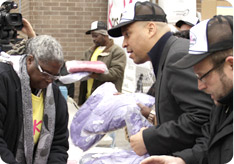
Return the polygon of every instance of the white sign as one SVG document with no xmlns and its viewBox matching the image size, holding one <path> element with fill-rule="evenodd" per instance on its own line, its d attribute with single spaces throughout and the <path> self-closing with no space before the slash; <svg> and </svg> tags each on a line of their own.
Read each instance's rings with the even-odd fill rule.
<svg viewBox="0 0 234 164">
<path fill-rule="evenodd" d="M 119 23 L 121 15 L 122 12 L 125 7 L 131 3 L 134 3 L 138 1 L 143 2 L 148 0 L 108 0 L 108 29 L 109 29 L 115 26 Z"/>
<path fill-rule="evenodd" d="M 163 8 L 163 9 L 167 15 L 168 24 L 169 23 L 175 24 L 178 20 L 185 18 L 183 17 L 196 17 L 196 0 L 159 0 L 158 3 L 159 6 Z"/>
</svg>

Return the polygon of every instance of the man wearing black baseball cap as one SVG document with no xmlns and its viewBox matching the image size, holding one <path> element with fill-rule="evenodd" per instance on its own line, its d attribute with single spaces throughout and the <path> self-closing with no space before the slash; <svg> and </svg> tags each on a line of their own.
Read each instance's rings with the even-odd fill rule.
<svg viewBox="0 0 234 164">
<path fill-rule="evenodd" d="M 201 126 L 208 121 L 211 108 L 213 103 L 209 96 L 197 89 L 197 81 L 196 77 L 191 69 L 184 70 L 172 68 L 170 65 L 188 53 L 189 44 L 189 40 L 173 36 L 167 23 L 166 15 L 161 7 L 156 4 L 146 1 L 148 2 L 138 2 L 130 4 L 123 13 L 119 24 L 108 31 L 110 36 L 115 37 L 124 36 L 124 38 L 122 46 L 127 49 L 130 56 L 136 64 L 140 64 L 150 60 L 153 66 L 155 75 L 156 76 L 155 95 L 155 110 L 157 118 L 157 125 L 146 129 L 142 128 L 140 132 L 130 137 L 130 143 L 132 148 L 138 155 L 142 155 L 146 153 L 153 155 L 170 154 L 193 146 L 197 137 L 202 136 Z M 147 108 L 141 108 L 142 112 Z"/>
<path fill-rule="evenodd" d="M 165 156 L 161 157 L 157 156 L 151 157 L 143 161 L 142 164 L 162 163 L 167 164 L 196 164 L 200 163 L 211 164 L 223 164 L 231 161 L 233 154 L 233 16 L 215 16 L 211 19 L 205 20 L 190 29 L 190 36 L 191 38 L 190 43 L 189 54 L 188 54 L 174 64 L 172 65 L 178 69 L 193 68 L 198 80 L 198 89 L 210 94 L 216 105 L 212 111 L 210 121 L 202 127 L 203 135 L 202 137 L 198 138 L 196 144 L 190 149 L 188 149 L 172 154 L 177 157 Z"/>
<path fill-rule="evenodd" d="M 86 33 L 86 35 L 91 35 L 94 43 L 94 45 L 87 50 L 86 50 L 83 58 L 81 59 L 84 60 L 97 61 L 101 61 L 105 63 L 106 64 L 109 71 L 105 74 L 98 74 L 94 73 L 90 76 L 91 78 L 85 81 L 82 81 L 80 85 L 80 90 L 78 102 L 78 105 L 82 105 L 92 93 L 95 89 L 106 82 L 111 82 L 116 85 L 115 86 L 118 91 L 121 92 L 122 88 L 123 80 L 124 76 L 124 72 L 126 64 L 126 55 L 122 48 L 115 44 L 113 40 L 109 38 L 107 31 L 107 24 L 101 21 L 95 21 L 91 23 L 91 28 Z"/>
</svg>

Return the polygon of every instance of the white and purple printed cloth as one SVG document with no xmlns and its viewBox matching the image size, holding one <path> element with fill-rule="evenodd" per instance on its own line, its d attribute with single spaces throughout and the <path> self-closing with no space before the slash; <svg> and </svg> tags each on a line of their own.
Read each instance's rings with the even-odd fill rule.
<svg viewBox="0 0 234 164">
<path fill-rule="evenodd" d="M 97 88 L 80 108 L 75 115 L 72 121 L 70 129 L 71 137 L 73 143 L 84 151 L 87 150 L 103 138 L 106 133 L 117 130 L 126 126 L 126 114 L 130 111 L 138 110 L 138 114 L 140 114 L 140 109 L 136 103 L 140 103 L 146 106 L 151 107 L 155 103 L 155 98 L 146 94 L 140 93 L 130 93 L 117 95 L 113 95 L 118 92 L 117 91 L 113 83 L 107 82 Z M 136 124 L 136 118 L 133 120 L 136 127 L 139 125 Z M 130 116 L 132 118 L 136 116 L 134 113 L 135 116 Z M 140 128 L 136 128 L 135 131 Z"/>
</svg>

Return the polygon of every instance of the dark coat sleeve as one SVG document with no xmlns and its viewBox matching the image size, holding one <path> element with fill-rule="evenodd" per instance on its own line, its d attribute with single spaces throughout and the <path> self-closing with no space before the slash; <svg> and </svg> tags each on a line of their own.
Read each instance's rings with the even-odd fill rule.
<svg viewBox="0 0 234 164">
<path fill-rule="evenodd" d="M 201 137 L 196 140 L 196 144 L 190 149 L 186 149 L 182 151 L 174 153 L 172 154 L 175 156 L 180 157 L 184 160 L 186 164 L 194 164 L 203 163 L 207 163 L 207 153 L 209 137 L 210 136 L 209 131 L 210 127 L 210 123 L 207 123 L 202 127 L 203 137 Z"/>
<path fill-rule="evenodd" d="M 173 56 L 168 56 L 164 67 L 162 75 L 162 79 L 160 83 L 160 90 L 156 90 L 155 92 L 160 92 L 158 97 L 157 97 L 160 109 L 156 109 L 156 113 L 159 117 L 158 122 L 159 120 L 158 126 L 151 127 L 143 131 L 143 137 L 146 148 L 149 154 L 152 155 L 166 154 L 169 155 L 175 152 L 180 151 L 187 148 L 191 148 L 195 143 L 196 138 L 202 136 L 201 128 L 203 124 L 209 121 L 209 117 L 210 113 L 213 103 L 209 96 L 203 92 L 198 90 L 197 85 L 197 80 L 195 75 L 191 69 L 182 70 L 173 68 L 171 65 L 173 63 L 183 56 L 185 55 L 185 51 L 180 53 L 171 52 L 168 54 L 173 54 Z"/>
<path fill-rule="evenodd" d="M 20 85 L 15 85 L 20 83 L 15 72 L 13 72 L 13 68 L 9 65 L 4 63 L 0 63 L 0 116 L 0 156 L 3 161 L 7 163 L 14 164 L 18 163 L 15 160 L 15 156 L 20 130 L 21 124 L 22 126 L 22 118 L 20 122 L 19 119 L 21 115 L 22 117 L 22 113 L 18 113 L 21 106 L 20 101 L 21 103 L 21 97 L 17 94 L 20 90 Z M 18 80 L 17 82 L 14 80 Z"/>
<path fill-rule="evenodd" d="M 203 136 L 198 138 L 197 137 L 196 144 L 190 149 L 186 149 L 182 151 L 174 153 L 173 154 L 174 156 L 181 157 L 186 163 L 187 164 L 205 164 L 210 163 L 215 164 L 228 163 L 233 157 L 233 113 L 231 109 L 228 114 L 226 111 L 227 107 L 226 103 L 225 105 L 222 105 L 214 106 L 211 113 L 210 122 L 206 123 L 202 128 L 202 132 Z M 233 102 L 230 103 L 233 104 Z"/>
<path fill-rule="evenodd" d="M 50 152 L 50 154 L 48 159 L 48 163 L 52 164 L 56 164 L 58 163 L 62 164 L 62 163 L 66 164 L 67 163 L 68 155 L 67 150 L 68 152 L 69 146 L 68 139 L 69 135 L 68 128 L 68 109 L 66 101 L 59 90 L 57 86 L 53 85 L 54 95 L 56 110 L 56 120 L 54 136 Z"/>
</svg>

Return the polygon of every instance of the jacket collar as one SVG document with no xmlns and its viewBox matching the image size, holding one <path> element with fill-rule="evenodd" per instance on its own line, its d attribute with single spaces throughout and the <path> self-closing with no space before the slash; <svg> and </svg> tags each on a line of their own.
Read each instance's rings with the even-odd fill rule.
<svg viewBox="0 0 234 164">
<path fill-rule="evenodd" d="M 157 79 L 157 74 L 159 67 L 159 62 L 161 58 L 164 48 L 164 47 L 166 44 L 171 35 L 172 35 L 171 32 L 168 32 L 162 36 L 159 40 L 148 53 L 148 57 L 149 56 L 153 66 L 155 75 Z"/>
<path fill-rule="evenodd" d="M 215 135 L 211 142 L 210 147 L 220 139 L 229 134 L 233 133 L 233 91 L 231 91 L 228 95 L 218 101 L 222 104 L 220 106 L 213 110 L 218 110 L 215 114 L 216 119 L 215 120 L 216 125 Z M 219 121 L 222 116 L 225 115 L 226 113 L 226 118 L 220 125 Z M 215 129 L 211 130 L 213 131 Z"/>
<path fill-rule="evenodd" d="M 219 100 L 217 101 L 222 104 L 231 105 L 230 103 L 233 103 L 233 90 L 231 90 L 231 91 L 228 95 L 223 98 Z"/>
<path fill-rule="evenodd" d="M 209 143 L 209 147 L 213 147 L 211 146 L 219 140 L 223 138 L 228 135 L 232 134 L 233 132 L 233 112 L 231 112 L 225 121 L 217 131 L 215 134 L 214 138 L 212 139 L 210 145 Z"/>
</svg>

